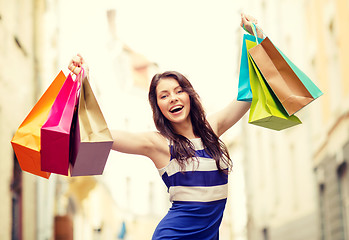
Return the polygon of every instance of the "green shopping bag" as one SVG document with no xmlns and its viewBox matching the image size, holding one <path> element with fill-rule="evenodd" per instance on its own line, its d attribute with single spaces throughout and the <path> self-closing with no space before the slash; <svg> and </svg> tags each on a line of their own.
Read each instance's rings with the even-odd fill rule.
<svg viewBox="0 0 349 240">
<path fill-rule="evenodd" d="M 251 106 L 249 117 L 249 123 L 271 129 L 276 130 L 282 130 L 302 123 L 299 118 L 294 115 L 289 116 L 283 107 L 278 99 L 273 92 L 266 83 L 249 53 L 248 52 L 248 57 L 250 81 L 251 88 L 253 96 Z M 247 51 L 257 45 L 255 44 L 257 43 L 247 40 L 246 39 Z"/>
</svg>

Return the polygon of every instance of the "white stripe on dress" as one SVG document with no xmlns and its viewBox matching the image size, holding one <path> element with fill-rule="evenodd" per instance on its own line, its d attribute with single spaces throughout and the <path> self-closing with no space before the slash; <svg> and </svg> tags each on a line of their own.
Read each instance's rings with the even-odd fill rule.
<svg viewBox="0 0 349 240">
<path fill-rule="evenodd" d="M 213 186 L 172 186 L 172 183 L 169 187 L 170 201 L 203 202 L 209 202 L 224 199 L 226 199 L 228 194 L 228 184 L 219 185 Z M 167 178 L 181 171 L 187 172 L 192 171 L 218 171 L 215 160 L 211 158 L 199 157 L 188 159 L 188 161 L 185 165 L 184 169 L 181 169 L 176 159 L 172 159 L 167 166 L 161 169 L 157 169 L 161 177 L 167 172 L 167 175 L 164 180 L 166 184 Z M 204 150 L 204 147 L 202 143 L 201 139 L 192 139 L 191 142 L 193 143 L 195 151 Z"/>
<path fill-rule="evenodd" d="M 223 184 L 225 185 L 221 185 L 209 187 L 192 187 L 176 186 L 172 186 L 169 190 L 170 196 L 170 200 L 171 202 L 176 201 L 187 201 L 202 202 L 206 202 L 224 199 L 227 198 L 228 188 L 228 184 Z"/>
<path fill-rule="evenodd" d="M 217 170 L 217 168 L 215 160 L 206 158 L 196 157 L 198 158 L 190 159 L 189 158 L 188 162 L 182 170 L 183 172 L 194 171 L 212 171 Z M 165 167 L 161 169 L 159 169 L 159 173 L 161 177 L 165 172 L 167 172 L 168 176 L 171 176 L 175 174 L 181 170 L 179 165 L 176 159 L 172 159 L 169 164 Z"/>
</svg>

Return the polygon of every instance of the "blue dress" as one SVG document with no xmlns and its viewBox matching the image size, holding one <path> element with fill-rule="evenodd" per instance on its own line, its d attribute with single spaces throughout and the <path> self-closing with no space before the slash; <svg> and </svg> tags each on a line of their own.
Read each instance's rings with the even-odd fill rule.
<svg viewBox="0 0 349 240">
<path fill-rule="evenodd" d="M 167 187 L 172 205 L 165 217 L 159 223 L 153 235 L 152 240 L 178 239 L 185 240 L 214 240 L 219 239 L 219 227 L 221 223 L 226 202 L 228 189 L 228 176 L 218 171 L 215 160 L 210 157 L 205 150 L 203 145 L 201 139 L 193 139 L 192 142 L 195 148 L 196 157 L 192 159 L 185 167 L 184 172 L 180 172 L 179 163 L 171 157 L 171 161 L 166 167 L 159 169 L 159 173 Z"/>
</svg>

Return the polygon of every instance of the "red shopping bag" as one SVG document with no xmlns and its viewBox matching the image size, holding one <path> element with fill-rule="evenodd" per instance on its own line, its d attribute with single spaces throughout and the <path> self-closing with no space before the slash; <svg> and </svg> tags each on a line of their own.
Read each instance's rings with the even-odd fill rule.
<svg viewBox="0 0 349 240">
<path fill-rule="evenodd" d="M 47 120 L 41 129 L 41 169 L 48 172 L 60 174 L 68 176 L 69 164 L 69 155 L 70 133 L 74 110 L 77 103 L 78 94 L 78 90 L 80 86 L 80 76 L 79 74 L 74 82 L 73 77 L 69 74 L 52 107 Z"/>
<path fill-rule="evenodd" d="M 41 145 L 40 144 L 40 130 L 42 126 L 45 122 L 52 106 L 66 78 L 62 71 L 61 71 L 54 80 L 33 108 L 19 127 L 11 141 L 11 143 L 19 163 L 22 170 L 45 178 L 49 178 L 50 173 L 41 170 L 40 149 Z"/>
</svg>

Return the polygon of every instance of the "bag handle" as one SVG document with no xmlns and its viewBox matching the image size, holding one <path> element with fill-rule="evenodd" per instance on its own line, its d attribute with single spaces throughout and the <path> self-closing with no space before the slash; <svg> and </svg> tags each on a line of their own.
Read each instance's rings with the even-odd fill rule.
<svg viewBox="0 0 349 240">
<path fill-rule="evenodd" d="M 255 23 L 251 22 L 251 27 L 253 32 L 253 36 L 254 35 L 256 39 L 256 43 L 259 44 L 258 39 L 257 32 L 257 28 L 262 32 L 263 36 L 266 36 L 262 30 L 262 29 L 258 27 Z M 245 25 L 243 25 L 243 29 L 248 33 L 251 34 L 250 31 L 249 33 L 245 27 Z"/>
<path fill-rule="evenodd" d="M 85 73 L 85 71 L 83 67 L 81 67 L 79 74 L 76 75 L 76 77 L 74 81 L 78 81 L 78 85 L 77 89 L 79 90 L 81 87 L 82 83 Z M 74 73 L 72 70 L 71 73 Z M 74 67 L 73 71 L 75 69 Z"/>
<path fill-rule="evenodd" d="M 257 45 L 258 43 L 259 45 L 257 33 L 257 28 L 262 32 L 263 36 L 266 36 L 262 30 L 262 29 L 258 27 L 255 23 L 252 22 L 252 25 L 251 25 L 253 33 L 255 37 Z"/>
<path fill-rule="evenodd" d="M 73 76 L 72 78 L 74 82 L 77 82 L 77 89 L 76 100 L 77 100 L 76 102 L 77 106 L 80 98 L 80 92 L 85 71 L 83 67 L 82 66 L 78 75 L 76 75 L 75 80 L 74 80 Z M 73 72 L 75 68 L 70 72 L 70 73 L 72 76 L 74 72 Z"/>
<path fill-rule="evenodd" d="M 73 79 L 75 82 L 76 80 L 80 80 L 81 83 L 82 80 L 81 79 L 83 78 L 85 71 L 83 67 L 80 67 L 80 72 L 77 74 L 74 73 L 74 71 L 77 67 L 75 65 L 74 67 L 70 72 L 71 75 L 73 76 L 73 73 L 76 77 L 75 76 L 75 81 L 74 78 Z"/>
</svg>

